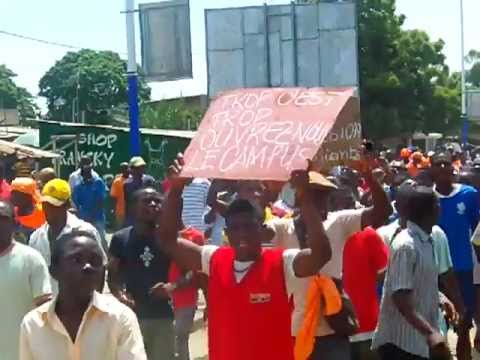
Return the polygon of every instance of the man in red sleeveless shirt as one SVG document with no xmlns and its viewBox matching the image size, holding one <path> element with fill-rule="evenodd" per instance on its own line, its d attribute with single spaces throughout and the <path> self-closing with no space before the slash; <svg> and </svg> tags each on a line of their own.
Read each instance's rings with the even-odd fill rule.
<svg viewBox="0 0 480 360">
<path fill-rule="evenodd" d="M 157 236 L 157 240 L 172 256 L 178 265 L 189 270 L 201 270 L 209 275 L 208 301 L 209 305 L 209 360 L 262 360 L 266 359 L 285 360 L 293 360 L 293 342 L 290 331 L 290 314 L 289 297 L 296 285 L 296 279 L 316 274 L 331 257 L 331 248 L 323 228 L 321 218 L 309 195 L 311 186 L 323 188 L 327 191 L 335 187 L 318 173 L 303 171 L 293 171 L 291 181 L 296 189 L 298 203 L 305 220 L 310 249 L 298 250 L 262 249 L 261 242 L 268 234 L 263 224 L 264 212 L 259 206 L 247 200 L 235 200 L 229 207 L 225 215 L 226 223 L 226 234 L 230 243 L 230 247 L 200 246 L 177 238 L 177 225 L 181 206 L 181 194 L 185 181 L 176 177 L 172 177 L 172 185 Z M 180 155 L 171 169 L 173 174 L 180 174 L 184 160 Z"/>
</svg>

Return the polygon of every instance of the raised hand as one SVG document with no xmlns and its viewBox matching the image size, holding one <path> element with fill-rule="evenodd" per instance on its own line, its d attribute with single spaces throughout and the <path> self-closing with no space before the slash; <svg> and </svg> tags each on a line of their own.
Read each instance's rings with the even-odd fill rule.
<svg viewBox="0 0 480 360">
<path fill-rule="evenodd" d="M 168 169 L 167 172 L 167 177 L 168 179 L 171 183 L 171 188 L 174 189 L 179 189 L 183 188 L 188 181 L 188 179 L 184 178 L 181 177 L 181 173 L 183 169 L 183 167 L 185 163 L 182 153 L 179 153 L 176 158 Z"/>
<path fill-rule="evenodd" d="M 292 171 L 291 176 L 289 180 L 296 193 L 296 198 L 301 204 L 305 198 L 308 191 L 309 184 L 310 180 L 309 176 L 309 172 L 312 166 L 312 161 L 307 159 L 308 165 L 306 170 L 296 170 Z"/>
</svg>

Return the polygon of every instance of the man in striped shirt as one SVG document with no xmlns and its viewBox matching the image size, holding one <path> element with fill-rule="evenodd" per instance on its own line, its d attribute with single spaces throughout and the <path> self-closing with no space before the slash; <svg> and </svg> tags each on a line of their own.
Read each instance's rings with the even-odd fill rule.
<svg viewBox="0 0 480 360">
<path fill-rule="evenodd" d="M 448 356 L 448 350 L 444 338 L 438 330 L 438 309 L 439 305 L 438 286 L 438 275 L 431 235 L 432 227 L 436 224 L 439 213 L 438 201 L 433 191 L 429 188 L 412 185 L 408 198 L 407 221 L 407 228 L 395 237 L 391 245 L 391 255 L 387 271 L 381 307 L 380 318 L 377 330 L 373 340 L 372 347 L 378 350 L 383 360 L 428 359 L 431 354 L 434 358 Z"/>
<path fill-rule="evenodd" d="M 191 227 L 204 233 L 206 229 L 206 224 L 204 218 L 207 212 L 207 199 L 211 183 L 208 179 L 200 178 L 194 178 L 190 184 L 185 187 L 182 196 L 183 200 L 182 219 L 183 223 L 186 228 Z"/>
</svg>

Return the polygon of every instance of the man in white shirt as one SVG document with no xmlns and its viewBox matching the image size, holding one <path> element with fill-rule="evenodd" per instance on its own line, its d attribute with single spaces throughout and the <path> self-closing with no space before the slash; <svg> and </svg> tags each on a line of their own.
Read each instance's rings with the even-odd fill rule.
<svg viewBox="0 0 480 360">
<path fill-rule="evenodd" d="M 194 178 L 192 182 L 185 187 L 182 196 L 183 200 L 182 219 L 185 227 L 191 227 L 202 232 L 205 232 L 206 228 L 204 217 L 208 212 L 207 204 L 207 200 L 211 183 L 208 179 L 198 178 Z"/>
<path fill-rule="evenodd" d="M 453 302 L 458 313 L 463 316 L 465 311 L 458 283 L 453 270 L 453 266 L 447 237 L 444 231 L 437 225 L 433 225 L 431 235 L 435 259 L 439 276 L 439 281 L 442 286 L 442 290 L 449 300 Z M 399 187 L 396 195 L 395 208 L 400 218 L 389 224 L 378 229 L 378 233 L 386 244 L 391 248 L 394 241 L 401 231 L 407 228 L 407 220 L 408 198 L 412 187 L 414 183 L 408 180 Z M 445 330 L 444 318 L 440 318 L 440 329 Z"/>
<path fill-rule="evenodd" d="M 438 267 L 435 260 L 434 246 L 431 237 L 432 227 L 437 222 L 439 211 L 438 200 L 432 189 L 413 184 L 410 188 L 407 203 L 407 219 L 406 229 L 401 231 L 395 238 L 392 244 L 388 268 L 386 274 L 379 321 L 371 347 L 378 350 L 382 360 L 419 359 L 446 359 L 451 357 L 444 336 L 439 332 L 438 325 L 439 290 L 438 285 Z"/>
<path fill-rule="evenodd" d="M 368 226 L 377 227 L 384 224 L 391 212 L 389 200 L 382 187 L 372 176 L 372 170 L 370 167 L 363 175 L 370 188 L 373 200 L 372 208 L 335 211 L 340 208 L 346 208 L 342 203 L 348 199 L 341 198 L 342 192 L 336 192 L 336 197 L 329 202 L 329 193 L 318 191 L 314 193 L 315 198 L 313 202 L 319 209 L 325 209 L 328 202 L 332 211 L 328 213 L 323 210 L 322 216 L 324 228 L 332 248 L 332 259 L 322 268 L 321 273 L 341 281 L 343 262 L 343 250 L 347 239 L 353 234 Z M 348 337 L 337 335 L 328 324 L 324 315 L 319 316 L 314 349 L 311 355 L 312 360 L 320 359 L 325 360 L 350 360 L 350 346 Z M 302 217 L 298 219 L 278 219 L 271 221 L 266 225 L 275 232 L 272 242 L 275 247 L 288 248 L 298 248 L 300 245 L 299 241 L 305 241 L 305 239 L 300 239 L 297 235 L 301 237 Z M 293 296 L 295 308 L 292 314 L 292 336 L 296 337 L 301 330 L 306 309 L 307 294 L 312 280 L 308 278 L 297 281 L 297 285 L 293 290 Z"/>
<path fill-rule="evenodd" d="M 38 252 L 25 245 L 13 241 L 12 235 L 15 224 L 13 207 L 9 204 L 0 200 L 0 317 L 1 321 L 0 332 L 0 359 L 5 360 L 18 360 L 18 348 L 20 325 L 23 317 L 31 310 L 49 299 L 51 291 L 47 266 Z"/>
<path fill-rule="evenodd" d="M 99 282 L 103 280 L 105 271 L 105 263 L 102 250 L 97 241 L 87 232 L 76 230 L 64 235 L 53 244 L 50 272 L 60 285 L 58 295 L 52 300 L 33 310 L 24 317 L 20 330 L 20 341 L 15 344 L 19 350 L 19 356 L 15 359 L 28 360 L 62 359 L 102 360 L 147 360 L 138 321 L 133 311 L 109 295 L 100 294 L 95 291 Z"/>
<path fill-rule="evenodd" d="M 71 191 L 68 183 L 61 179 L 53 179 L 43 187 L 41 200 L 46 219 L 46 223 L 31 234 L 29 242 L 30 246 L 38 251 L 44 258 L 49 267 L 51 263 L 51 249 L 54 241 L 66 233 L 76 230 L 81 230 L 91 233 L 103 249 L 101 237 L 94 226 L 78 218 L 73 214 L 68 211 L 70 204 Z M 56 281 L 52 280 L 52 286 L 55 294 L 57 290 Z"/>
</svg>

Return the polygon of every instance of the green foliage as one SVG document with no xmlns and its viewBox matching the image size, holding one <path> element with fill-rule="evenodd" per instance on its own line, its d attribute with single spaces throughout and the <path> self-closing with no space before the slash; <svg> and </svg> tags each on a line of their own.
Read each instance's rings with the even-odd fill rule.
<svg viewBox="0 0 480 360">
<path fill-rule="evenodd" d="M 32 119 L 36 117 L 36 112 L 38 108 L 34 102 L 33 96 L 24 88 L 17 86 L 13 80 L 16 74 L 4 65 L 0 65 L 0 109 L 18 109 L 21 121 L 24 121 L 28 118 Z"/>
<path fill-rule="evenodd" d="M 466 80 L 469 83 L 474 87 L 476 88 L 480 88 L 480 52 L 475 50 L 471 50 L 466 57 L 466 61 L 471 65 L 471 67 L 467 72 Z"/>
<path fill-rule="evenodd" d="M 475 88 L 479 88 L 480 86 L 480 61 L 474 64 L 468 72 L 467 75 L 467 81 L 472 84 Z"/>
<path fill-rule="evenodd" d="M 81 118 L 79 114 L 84 112 L 86 123 L 101 124 L 109 123 L 112 118 L 112 110 L 127 103 L 127 89 L 126 62 L 120 58 L 118 54 L 110 51 L 97 51 L 85 49 L 77 52 L 69 52 L 51 68 L 41 79 L 39 84 L 40 90 L 40 95 L 46 97 L 49 111 L 48 117 L 56 120 L 67 121 L 72 121 L 72 114 L 76 114 L 78 122 Z M 150 96 L 150 90 L 144 81 L 140 76 L 139 87 L 140 101 L 147 101 Z"/>
<path fill-rule="evenodd" d="M 460 120 L 460 94 L 458 77 L 450 75 L 449 70 L 445 63 L 445 57 L 442 52 L 444 45 L 443 41 L 432 42 L 425 32 L 418 30 L 406 31 L 402 29 L 405 18 L 395 13 L 395 0 L 360 0 L 359 5 L 360 88 L 362 107 L 362 120 L 366 135 L 373 138 L 383 138 L 413 132 L 418 130 L 426 132 L 447 132 L 458 128 Z"/>
<path fill-rule="evenodd" d="M 465 58 L 466 61 L 471 64 L 472 63 L 474 63 L 480 61 L 480 51 L 475 50 L 471 49 Z"/>
<path fill-rule="evenodd" d="M 196 130 L 205 112 L 200 106 L 188 105 L 181 99 L 179 100 L 167 101 L 163 101 L 156 103 L 144 104 L 141 109 L 141 119 L 142 127 L 151 128 L 167 129 L 190 130 Z"/>
<path fill-rule="evenodd" d="M 450 74 L 442 52 L 444 45 L 443 41 L 432 42 L 426 33 L 420 30 L 408 31 L 401 29 L 406 16 L 396 14 L 396 0 L 358 0 L 359 61 L 360 65 L 360 93 L 362 105 L 362 122 L 366 136 L 378 139 L 397 136 L 401 134 L 410 134 L 417 130 L 427 132 L 445 132 L 458 130 L 460 123 L 460 86 L 459 77 L 455 74 Z M 320 0 L 310 0 L 314 4 Z"/>
</svg>

